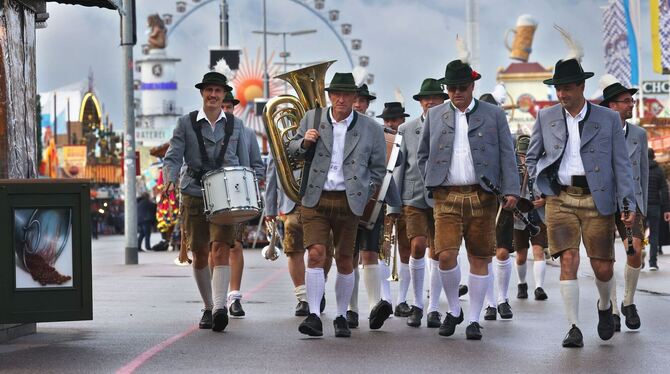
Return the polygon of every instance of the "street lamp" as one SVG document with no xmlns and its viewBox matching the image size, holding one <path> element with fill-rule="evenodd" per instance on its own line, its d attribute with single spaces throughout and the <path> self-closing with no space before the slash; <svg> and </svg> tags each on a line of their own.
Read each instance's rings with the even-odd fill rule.
<svg viewBox="0 0 670 374">
<path fill-rule="evenodd" d="M 287 51 L 286 42 L 286 36 L 296 36 L 310 34 L 318 32 L 314 29 L 309 29 L 305 30 L 299 30 L 287 32 L 281 31 L 266 31 L 256 30 L 251 32 L 256 34 L 278 36 L 282 36 L 283 46 L 283 50 L 279 55 L 282 59 L 283 57 L 284 73 L 288 72 L 287 71 L 287 59 L 290 55 L 290 52 Z M 284 86 L 284 93 L 286 93 L 288 89 L 287 83 L 285 81 Z"/>
</svg>

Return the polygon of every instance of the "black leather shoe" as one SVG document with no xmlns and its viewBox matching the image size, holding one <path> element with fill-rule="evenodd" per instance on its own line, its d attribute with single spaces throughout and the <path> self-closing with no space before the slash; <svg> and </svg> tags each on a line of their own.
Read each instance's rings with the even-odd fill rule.
<svg viewBox="0 0 670 374">
<path fill-rule="evenodd" d="M 305 301 L 299 301 L 295 308 L 295 316 L 298 316 L 305 317 L 309 315 L 309 304 Z"/>
<path fill-rule="evenodd" d="M 497 318 L 497 311 L 495 307 L 489 306 L 487 307 L 486 308 L 484 314 L 484 320 L 496 320 Z"/>
<path fill-rule="evenodd" d="M 441 315 L 438 311 L 434 311 L 427 314 L 427 327 L 430 328 L 439 328 L 441 324 Z"/>
<path fill-rule="evenodd" d="M 614 322 L 614 326 L 615 332 L 620 332 L 621 330 L 621 319 L 619 315 L 615 314 L 613 316 Z"/>
<path fill-rule="evenodd" d="M 199 328 L 202 329 L 211 329 L 212 327 L 212 311 L 210 310 L 204 310 L 201 319 L 199 323 Z"/>
<path fill-rule="evenodd" d="M 478 322 L 473 322 L 467 326 L 466 331 L 466 339 L 469 340 L 482 340 L 481 327 Z"/>
<path fill-rule="evenodd" d="M 497 308 L 501 318 L 504 319 L 510 319 L 513 317 L 513 313 L 510 305 L 508 301 L 499 304 Z"/>
<path fill-rule="evenodd" d="M 466 285 L 459 285 L 459 297 L 461 297 L 467 294 L 468 292 L 468 286 Z"/>
<path fill-rule="evenodd" d="M 518 288 L 517 297 L 519 299 L 527 299 L 528 297 L 528 284 L 526 283 L 520 283 L 522 284 L 518 284 Z"/>
<path fill-rule="evenodd" d="M 220 332 L 224 330 L 228 323 L 228 314 L 226 308 L 218 309 L 213 312 L 213 317 L 212 330 L 216 332 Z"/>
<path fill-rule="evenodd" d="M 401 302 L 403 303 L 398 304 L 395 309 L 394 316 L 399 317 L 408 317 L 410 314 L 410 308 L 406 302 Z"/>
<path fill-rule="evenodd" d="M 373 308 L 370 314 L 369 319 L 369 328 L 374 330 L 379 329 L 383 326 L 384 322 L 389 318 L 393 311 L 392 306 L 388 301 L 384 300 L 380 300 Z"/>
<path fill-rule="evenodd" d="M 338 316 L 333 322 L 335 333 L 335 337 L 350 337 L 351 335 L 351 331 L 348 326 L 348 324 L 346 318 L 342 316 Z"/>
<path fill-rule="evenodd" d="M 562 343 L 562 346 L 568 348 L 579 348 L 583 347 L 583 338 L 582 334 L 580 330 L 577 326 L 573 324 L 571 328 L 566 335 Z"/>
<path fill-rule="evenodd" d="M 640 318 L 637 311 L 635 304 L 631 304 L 625 307 L 622 302 L 621 307 L 621 311 L 625 318 L 625 323 L 628 328 L 634 330 L 640 328 L 641 324 Z"/>
<path fill-rule="evenodd" d="M 451 313 L 447 313 L 447 314 L 442 324 L 439 329 L 439 335 L 444 336 L 450 336 L 454 334 L 456 326 L 461 323 L 462 323 L 464 319 L 463 314 L 462 308 L 459 317 L 454 317 Z"/>
<path fill-rule="evenodd" d="M 231 305 L 230 304 L 229 311 L 231 316 L 240 317 L 245 316 L 245 312 L 242 307 L 241 303 L 239 299 L 235 299 Z"/>
<path fill-rule="evenodd" d="M 535 300 L 539 300 L 541 301 L 549 299 L 545 291 L 541 287 L 537 287 L 534 292 Z"/>
<path fill-rule="evenodd" d="M 610 307 L 606 310 L 599 310 L 597 307 L 599 320 L 597 328 L 598 333 L 599 337 L 603 340 L 609 340 L 613 336 L 615 331 L 614 320 L 612 310 L 612 305 L 610 301 Z"/>
<path fill-rule="evenodd" d="M 423 309 L 417 307 L 413 305 L 411 308 L 410 315 L 407 319 L 407 325 L 411 327 L 419 327 L 421 326 L 421 322 L 423 315 Z"/>
<path fill-rule="evenodd" d="M 310 336 L 322 336 L 323 332 L 322 323 L 319 317 L 316 314 L 310 313 L 304 321 L 300 324 L 298 329 L 300 333 Z"/>
<path fill-rule="evenodd" d="M 346 318 L 348 325 L 349 328 L 357 328 L 359 325 L 359 314 L 355 312 L 350 310 L 346 312 Z"/>
<path fill-rule="evenodd" d="M 323 313 L 324 309 L 325 311 L 326 304 L 325 293 L 322 297 L 320 304 L 320 313 Z"/>
</svg>

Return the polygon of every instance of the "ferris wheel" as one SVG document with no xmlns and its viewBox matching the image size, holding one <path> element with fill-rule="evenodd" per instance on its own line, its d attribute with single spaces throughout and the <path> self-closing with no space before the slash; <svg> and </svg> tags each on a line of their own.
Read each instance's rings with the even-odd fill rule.
<svg viewBox="0 0 670 374">
<path fill-rule="evenodd" d="M 363 39 L 355 36 L 353 24 L 343 20 L 344 13 L 334 8 L 326 8 L 326 0 L 286 0 L 306 10 L 312 15 L 334 35 L 359 85 L 365 83 L 371 86 L 374 82 L 374 74 L 369 73 L 370 57 L 363 52 Z M 230 78 L 236 96 L 240 103 L 235 109 L 235 114 L 258 133 L 264 133 L 261 117 L 256 115 L 253 103 L 256 98 L 263 97 L 263 62 L 257 49 L 255 59 L 249 57 L 248 51 L 244 49 L 243 57 L 240 61 L 239 67 Z M 219 5 L 219 19 L 222 24 L 227 17 L 227 7 L 230 0 L 179 0 L 174 2 L 174 11 L 165 11 L 160 15 L 167 28 L 168 38 L 179 30 L 179 26 L 183 24 L 190 16 L 212 3 Z M 269 80 L 269 98 L 284 93 L 284 82 L 273 79 Z M 268 76 L 273 77 L 280 73 L 280 62 L 272 63 L 276 54 L 272 53 L 268 58 L 267 64 Z M 286 63 L 286 50 L 277 56 L 284 59 L 284 71 L 287 65 L 296 65 Z M 335 3 L 335 0 L 328 0 L 328 3 Z M 222 35 L 221 45 L 224 44 Z"/>
</svg>

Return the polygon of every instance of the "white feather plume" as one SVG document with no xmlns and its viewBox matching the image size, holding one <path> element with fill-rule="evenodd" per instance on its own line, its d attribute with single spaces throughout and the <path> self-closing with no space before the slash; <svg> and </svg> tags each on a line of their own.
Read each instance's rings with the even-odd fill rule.
<svg viewBox="0 0 670 374">
<path fill-rule="evenodd" d="M 494 98 L 498 103 L 499 105 L 503 105 L 507 102 L 508 96 L 507 91 L 504 85 L 505 84 L 500 83 L 496 85 L 491 93 Z"/>
<path fill-rule="evenodd" d="M 403 95 L 401 91 L 397 86 L 394 91 L 395 100 L 398 102 L 400 102 L 403 108 L 405 107 L 405 100 Z"/>
<path fill-rule="evenodd" d="M 614 76 L 610 74 L 604 74 L 599 80 L 599 87 L 602 91 L 603 90 L 607 87 L 615 83 L 619 83 L 619 80 Z"/>
<path fill-rule="evenodd" d="M 565 42 L 568 49 L 568 53 L 565 59 L 577 59 L 580 63 L 584 56 L 584 52 L 581 43 L 572 37 L 570 33 L 556 24 L 554 24 L 554 28 L 560 33 Z"/>
<path fill-rule="evenodd" d="M 464 63 L 469 63 L 470 57 L 470 52 L 467 47 L 464 40 L 457 34 L 456 38 L 456 42 L 457 58 L 463 62 Z"/>
<path fill-rule="evenodd" d="M 217 61 L 216 65 L 214 67 L 214 71 L 224 75 L 230 81 L 233 77 L 233 73 L 229 66 L 225 60 L 225 59 L 221 58 L 221 59 Z"/>
</svg>

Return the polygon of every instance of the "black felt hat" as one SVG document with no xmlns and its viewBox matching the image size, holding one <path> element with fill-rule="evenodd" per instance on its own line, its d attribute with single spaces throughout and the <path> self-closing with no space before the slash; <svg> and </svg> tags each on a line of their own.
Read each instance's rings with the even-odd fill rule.
<svg viewBox="0 0 670 374">
<path fill-rule="evenodd" d="M 372 101 L 376 99 L 376 96 L 370 94 L 367 84 L 362 84 L 358 89 L 358 93 L 357 91 L 358 96 L 363 97 L 370 101 Z"/>
<path fill-rule="evenodd" d="M 333 91 L 340 92 L 351 92 L 358 93 L 359 89 L 355 82 L 354 78 L 352 73 L 335 73 L 329 85 L 324 91 L 333 92 Z"/>
<path fill-rule="evenodd" d="M 579 62 L 575 59 L 570 59 L 566 60 L 560 60 L 556 63 L 553 76 L 551 79 L 544 80 L 543 83 L 547 85 L 560 85 L 579 82 L 594 76 L 594 73 L 590 72 L 584 72 Z"/>
<path fill-rule="evenodd" d="M 228 91 L 224 97 L 223 102 L 232 102 L 234 107 L 236 105 L 237 105 L 241 102 L 235 98 L 231 91 Z"/>
<path fill-rule="evenodd" d="M 617 81 L 616 83 L 610 85 L 606 87 L 603 91 L 603 99 L 600 104 L 601 106 L 608 107 L 610 102 L 618 96 L 623 93 L 627 92 L 631 94 L 631 95 L 635 95 L 638 91 L 638 89 L 632 88 L 627 88 Z"/>
<path fill-rule="evenodd" d="M 445 100 L 449 98 L 448 94 L 444 92 L 442 86 L 438 80 L 431 78 L 426 78 L 422 83 L 418 94 L 413 95 L 413 100 L 419 101 L 422 97 L 427 96 L 438 95 L 442 96 Z"/>
<path fill-rule="evenodd" d="M 195 88 L 199 89 L 203 89 L 206 85 L 218 85 L 223 87 L 225 91 L 232 91 L 232 87 L 227 84 L 227 78 L 223 74 L 216 72 L 212 71 L 205 74 L 201 82 L 196 84 L 195 83 Z"/>
<path fill-rule="evenodd" d="M 382 114 L 377 116 L 377 118 L 387 119 L 403 117 L 409 117 L 409 114 L 405 113 L 404 108 L 400 102 L 388 102 L 384 104 L 384 108 Z"/>
</svg>

